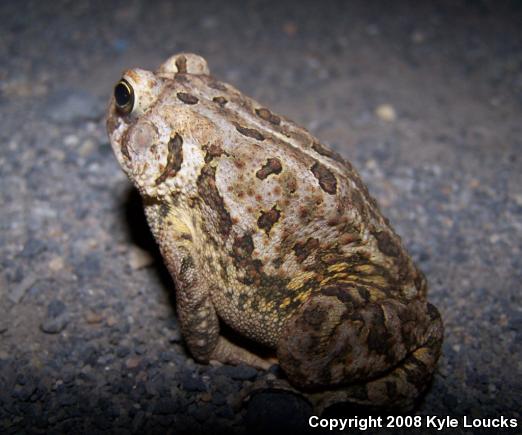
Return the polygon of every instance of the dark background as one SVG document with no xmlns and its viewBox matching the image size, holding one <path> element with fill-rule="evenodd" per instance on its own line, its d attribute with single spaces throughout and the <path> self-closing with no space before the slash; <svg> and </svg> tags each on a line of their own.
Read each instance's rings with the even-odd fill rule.
<svg viewBox="0 0 522 435">
<path fill-rule="evenodd" d="M 158 2 L 126 1 L 1 1 L 0 12 L 0 433 L 203 432 L 209 428 L 240 432 L 245 428 L 305 424 L 309 407 L 297 397 L 265 393 L 240 409 L 236 405 L 240 389 L 268 375 L 247 367 L 205 366 L 194 363 L 183 346 L 172 304 L 172 286 L 149 235 L 137 197 L 114 158 L 105 133 L 104 112 L 113 87 L 123 69 L 135 66 L 153 69 L 173 53 L 193 51 L 206 57 L 213 74 L 309 129 L 353 162 L 430 282 L 430 300 L 440 308 L 447 329 L 443 353 L 432 387 L 416 411 L 423 415 L 520 417 L 522 382 L 521 370 L 522 188 L 522 4 L 514 1 L 371 2 L 315 1 Z"/>
</svg>

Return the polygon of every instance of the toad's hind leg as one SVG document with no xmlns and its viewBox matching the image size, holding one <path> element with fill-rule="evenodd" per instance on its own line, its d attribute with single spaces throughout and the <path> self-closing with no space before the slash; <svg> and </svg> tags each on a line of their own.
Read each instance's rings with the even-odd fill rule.
<svg viewBox="0 0 522 435">
<path fill-rule="evenodd" d="M 269 369 L 271 362 L 231 342 L 221 335 L 218 317 L 210 296 L 210 291 L 205 280 L 202 279 L 189 252 L 184 247 L 179 247 L 176 251 L 176 258 L 170 257 L 173 261 L 168 262 L 169 269 L 175 278 L 178 285 L 176 296 L 177 311 L 180 322 L 182 334 L 191 353 L 198 362 L 207 363 L 212 360 L 235 365 L 242 363 L 250 365 L 260 369 Z"/>
<path fill-rule="evenodd" d="M 231 342 L 220 334 L 219 321 L 208 291 L 201 286 L 197 290 L 185 288 L 177 293 L 177 310 L 184 339 L 192 355 L 198 362 L 207 363 L 212 360 L 227 364 L 237 365 L 242 363 L 253 366 L 259 369 L 268 369 L 272 363 L 249 351 Z"/>
<path fill-rule="evenodd" d="M 403 302 L 393 299 L 384 299 L 373 302 L 361 301 L 350 297 L 350 288 L 342 291 L 317 294 L 304 303 L 286 323 L 278 345 L 278 356 L 281 366 L 291 382 L 298 387 L 310 390 L 337 390 L 338 394 L 330 393 L 328 401 L 348 400 L 354 402 L 379 406 L 396 405 L 403 406 L 396 401 L 411 402 L 420 394 L 430 378 L 440 353 L 443 330 L 440 315 L 435 307 L 423 300 Z"/>
<path fill-rule="evenodd" d="M 348 402 L 363 406 L 367 406 L 379 408 L 391 408 L 399 412 L 406 412 L 411 410 L 415 404 L 417 398 L 421 396 L 428 386 L 432 377 L 433 370 L 440 356 L 443 336 L 443 325 L 438 311 L 431 305 L 434 309 L 430 308 L 430 315 L 433 321 L 427 331 L 427 340 L 425 344 L 417 348 L 395 367 L 388 372 L 373 380 L 366 382 L 344 386 L 335 390 L 312 394 L 309 398 L 314 404 L 315 410 L 319 413 L 330 406 L 342 402 Z"/>
</svg>

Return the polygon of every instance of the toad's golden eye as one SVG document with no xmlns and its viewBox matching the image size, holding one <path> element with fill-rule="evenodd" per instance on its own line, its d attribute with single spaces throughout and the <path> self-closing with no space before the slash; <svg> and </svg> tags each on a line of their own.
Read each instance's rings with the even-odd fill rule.
<svg viewBox="0 0 522 435">
<path fill-rule="evenodd" d="M 118 110 L 126 114 L 130 113 L 132 111 L 134 104 L 134 92 L 132 86 L 125 79 L 121 79 L 117 84 L 114 89 L 114 93 L 115 103 Z"/>
</svg>

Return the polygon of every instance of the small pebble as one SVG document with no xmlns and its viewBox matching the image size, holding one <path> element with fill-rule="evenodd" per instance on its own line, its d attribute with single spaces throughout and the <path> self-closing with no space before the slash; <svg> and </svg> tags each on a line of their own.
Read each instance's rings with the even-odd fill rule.
<svg viewBox="0 0 522 435">
<path fill-rule="evenodd" d="M 386 122 L 392 122 L 396 120 L 396 112 L 394 108 L 394 107 L 389 104 L 380 104 L 375 110 L 376 115 L 382 120 Z"/>
<path fill-rule="evenodd" d="M 480 180 L 479 180 L 475 178 L 471 178 L 473 179 L 469 180 L 468 185 L 471 189 L 475 189 L 479 187 L 480 185 Z"/>
<path fill-rule="evenodd" d="M 27 291 L 32 286 L 33 286 L 37 279 L 34 275 L 29 275 L 24 277 L 22 281 L 14 286 L 14 287 L 8 294 L 9 299 L 12 303 L 17 304 L 21 302 Z"/>
<path fill-rule="evenodd" d="M 85 157 L 89 155 L 94 150 L 96 146 L 95 142 L 91 139 L 88 139 L 83 142 L 78 151 L 81 156 Z"/>
<path fill-rule="evenodd" d="M 212 394 L 209 392 L 207 392 L 200 395 L 200 400 L 204 402 L 210 402 L 212 399 Z"/>
<path fill-rule="evenodd" d="M 61 257 L 55 257 L 51 259 L 48 265 L 49 269 L 54 272 L 57 272 L 64 268 L 64 259 Z"/>
<path fill-rule="evenodd" d="M 89 324 L 98 324 L 102 322 L 103 318 L 103 316 L 99 313 L 97 313 L 92 311 L 88 311 L 85 315 L 86 322 Z"/>
<path fill-rule="evenodd" d="M 203 382 L 199 377 L 192 377 L 192 372 L 186 372 L 182 379 L 181 383 L 181 387 L 186 391 L 193 392 L 201 392 L 206 391 L 206 386 Z"/>
<path fill-rule="evenodd" d="M 133 369 L 137 368 L 140 364 L 142 360 L 140 357 L 136 356 L 132 356 L 126 360 L 125 364 L 128 369 Z"/>
<path fill-rule="evenodd" d="M 130 351 L 128 348 L 124 347 L 119 347 L 116 351 L 116 356 L 119 358 L 124 358 L 129 355 Z"/>
<path fill-rule="evenodd" d="M 154 258 L 146 251 L 135 246 L 133 246 L 130 250 L 128 254 L 128 262 L 132 270 L 138 270 L 149 266 L 154 263 Z"/>
<path fill-rule="evenodd" d="M 65 145 L 69 147 L 71 147 L 76 146 L 79 142 L 79 137 L 73 134 L 69 134 L 71 135 L 67 135 L 63 140 Z"/>
<path fill-rule="evenodd" d="M 65 313 L 57 317 L 52 318 L 48 318 L 40 325 L 40 329 L 45 333 L 50 334 L 56 334 L 62 332 L 68 324 L 68 317 Z"/>
<path fill-rule="evenodd" d="M 111 315 L 107 318 L 106 322 L 107 326 L 111 327 L 116 325 L 118 323 L 118 319 L 115 316 Z"/>
<path fill-rule="evenodd" d="M 47 309 L 47 313 L 48 317 L 56 318 L 57 317 L 63 314 L 66 310 L 66 306 L 62 301 L 57 299 L 53 299 L 48 305 Z"/>
</svg>

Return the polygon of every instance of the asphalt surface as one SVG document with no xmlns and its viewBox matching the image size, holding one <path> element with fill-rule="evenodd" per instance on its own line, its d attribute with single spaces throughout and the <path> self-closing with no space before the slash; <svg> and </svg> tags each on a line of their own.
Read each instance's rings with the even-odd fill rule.
<svg viewBox="0 0 522 435">
<path fill-rule="evenodd" d="M 522 5 L 517 1 L 370 2 L 315 1 L 155 2 L 123 1 L 0 2 L 0 433 L 203 433 L 211 429 L 229 433 L 306 428 L 310 408 L 299 396 L 266 392 L 243 404 L 238 399 L 246 386 L 279 373 L 265 373 L 246 367 L 196 365 L 184 347 L 175 316 L 173 286 L 147 228 L 137 195 L 119 168 L 108 143 L 104 123 L 105 106 L 122 69 L 136 66 L 153 69 L 176 51 L 196 52 L 208 60 L 212 73 L 307 128 L 352 161 L 429 280 L 431 301 L 440 309 L 447 329 L 443 353 L 433 384 L 416 412 L 420 416 L 517 417 L 520 431 L 522 402 L 522 255 Z M 460 425 L 453 433 L 473 433 Z M 361 411 L 343 410 L 345 418 Z"/>
</svg>

